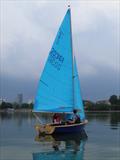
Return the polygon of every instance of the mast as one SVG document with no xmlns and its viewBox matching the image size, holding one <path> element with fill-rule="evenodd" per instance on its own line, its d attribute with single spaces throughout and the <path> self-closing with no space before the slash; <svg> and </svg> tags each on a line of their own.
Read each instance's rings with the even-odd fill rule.
<svg viewBox="0 0 120 160">
<path fill-rule="evenodd" d="M 72 35 L 72 28 L 71 15 L 71 9 L 69 4 L 68 7 L 70 11 L 70 29 L 71 33 L 70 31 L 71 40 L 71 44 L 72 56 L 72 80 L 74 77 L 74 67 L 73 69 L 74 65 L 73 62 L 74 64 L 73 59 L 73 48 Z M 72 81 L 73 87 L 73 108 L 74 106 L 74 81 Z"/>
</svg>

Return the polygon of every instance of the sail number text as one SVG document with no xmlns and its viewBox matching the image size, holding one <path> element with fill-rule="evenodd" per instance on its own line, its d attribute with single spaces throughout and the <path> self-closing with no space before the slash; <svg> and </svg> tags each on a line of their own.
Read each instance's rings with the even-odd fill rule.
<svg viewBox="0 0 120 160">
<path fill-rule="evenodd" d="M 52 50 L 50 52 L 48 60 L 52 66 L 58 70 L 60 70 L 61 67 L 64 60 L 64 57 L 57 52 L 53 47 Z"/>
</svg>

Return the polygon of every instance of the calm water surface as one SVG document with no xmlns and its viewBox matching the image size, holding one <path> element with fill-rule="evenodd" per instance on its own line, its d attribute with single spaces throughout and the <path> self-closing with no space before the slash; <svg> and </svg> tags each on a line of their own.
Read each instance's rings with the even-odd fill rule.
<svg viewBox="0 0 120 160">
<path fill-rule="evenodd" d="M 79 136 L 69 135 L 71 136 L 57 137 L 47 136 L 41 139 L 37 139 L 36 134 L 34 130 L 34 125 L 36 121 L 32 113 L 0 113 L 0 160 L 120 160 L 120 112 L 118 113 L 87 113 L 87 119 L 90 121 L 86 127 L 86 131 L 88 136 L 88 140 L 82 140 Z M 46 116 L 41 116 L 43 122 L 48 121 L 50 119 Z"/>
</svg>

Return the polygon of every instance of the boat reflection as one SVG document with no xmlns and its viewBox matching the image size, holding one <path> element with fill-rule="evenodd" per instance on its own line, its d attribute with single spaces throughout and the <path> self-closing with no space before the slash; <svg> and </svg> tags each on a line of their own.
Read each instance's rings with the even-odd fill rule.
<svg viewBox="0 0 120 160">
<path fill-rule="evenodd" d="M 81 136 L 78 134 L 69 134 L 65 135 L 61 134 L 63 135 L 52 135 L 38 137 L 38 136 L 34 139 L 40 143 L 43 143 L 44 146 L 46 141 L 47 147 L 44 151 L 37 153 L 33 153 L 33 160 L 51 160 L 60 160 L 64 159 L 69 160 L 83 160 L 84 158 L 85 143 L 87 139 L 81 139 Z"/>
</svg>

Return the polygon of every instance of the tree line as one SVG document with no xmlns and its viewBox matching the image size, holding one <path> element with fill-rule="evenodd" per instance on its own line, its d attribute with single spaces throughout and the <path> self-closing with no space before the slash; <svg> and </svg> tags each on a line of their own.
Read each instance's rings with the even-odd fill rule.
<svg viewBox="0 0 120 160">
<path fill-rule="evenodd" d="M 111 96 L 110 97 L 108 101 L 109 103 L 108 104 L 104 103 L 104 102 L 99 104 L 95 103 L 91 103 L 93 102 L 89 103 L 88 104 L 85 108 L 87 111 L 111 111 L 109 110 L 113 111 L 112 110 L 120 111 L 120 96 L 113 95 Z"/>
<path fill-rule="evenodd" d="M 119 110 L 120 112 L 120 95 L 119 97 L 115 95 L 111 95 L 113 96 L 110 96 L 109 100 L 110 104 L 107 104 L 103 103 L 99 104 L 91 102 L 90 102 L 86 104 L 85 105 L 85 100 L 84 102 L 85 110 L 90 111 L 100 111 L 105 110 L 103 111 L 115 110 Z M 27 104 L 29 103 L 24 103 L 20 105 L 16 103 L 2 102 L 0 105 L 0 109 L 4 109 L 3 110 L 10 108 L 8 109 L 12 108 L 10 109 L 33 109 L 33 105 L 34 105 L 33 103 Z"/>
<path fill-rule="evenodd" d="M 0 106 L 0 109 L 33 109 L 33 103 L 27 104 L 29 103 L 24 103 L 20 105 L 17 103 L 3 102 L 2 102 Z"/>
</svg>

